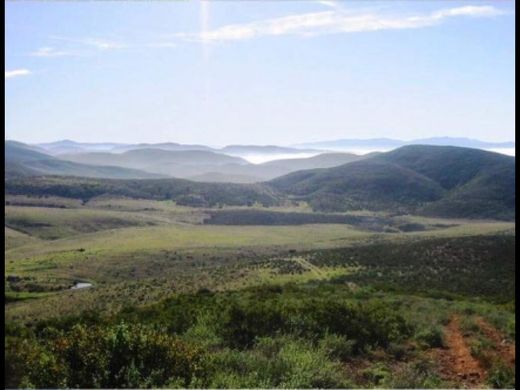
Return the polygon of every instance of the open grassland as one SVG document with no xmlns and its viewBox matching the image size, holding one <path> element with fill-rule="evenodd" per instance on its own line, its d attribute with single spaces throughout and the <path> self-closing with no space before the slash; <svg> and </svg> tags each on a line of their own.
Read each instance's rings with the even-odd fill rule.
<svg viewBox="0 0 520 390">
<path fill-rule="evenodd" d="M 20 232 L 12 229 L 6 226 L 5 225 L 4 242 L 4 250 L 6 251 L 18 246 L 20 246 L 32 242 L 38 241 L 39 240 L 25 233 Z"/>
<path fill-rule="evenodd" d="M 366 212 L 333 214 L 367 218 L 384 224 L 382 229 L 363 223 L 323 223 L 288 225 L 207 225 L 203 221 L 214 212 L 252 213 L 260 218 L 277 213 L 291 223 L 290 213 L 307 213 L 306 206 L 192 208 L 165 201 L 99 197 L 80 204 L 59 199 L 19 197 L 6 206 L 5 317 L 7 324 L 8 387 L 315 387 L 514 387 L 514 361 L 515 224 L 507 222 L 444 219 Z M 75 282 L 92 282 L 92 288 L 70 290 Z M 154 363 L 159 355 L 164 367 Z M 457 359 L 469 362 L 458 367 Z"/>
<path fill-rule="evenodd" d="M 55 239 L 85 233 L 134 226 L 146 226 L 155 224 L 154 220 L 144 215 L 126 213 L 124 214 L 115 212 L 96 210 L 68 209 L 33 207 L 5 206 L 5 223 L 9 228 L 37 237 L 44 239 Z"/>
</svg>

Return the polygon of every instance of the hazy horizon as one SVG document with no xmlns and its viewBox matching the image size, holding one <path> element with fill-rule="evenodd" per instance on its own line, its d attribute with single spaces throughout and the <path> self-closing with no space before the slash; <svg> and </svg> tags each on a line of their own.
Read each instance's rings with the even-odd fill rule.
<svg viewBox="0 0 520 390">
<path fill-rule="evenodd" d="M 295 147 L 302 145 L 321 142 L 332 142 L 346 139 L 351 140 L 368 141 L 378 139 L 385 139 L 406 142 L 412 142 L 420 139 L 441 138 L 460 138 L 491 143 L 514 143 L 516 142 L 515 138 L 499 141 L 487 139 L 468 137 L 434 136 L 430 137 L 425 137 L 409 139 L 404 139 L 389 137 L 344 137 L 333 139 L 318 139 L 306 140 L 290 143 L 230 143 L 226 144 L 206 142 L 188 143 L 183 143 L 173 139 L 165 139 L 161 141 L 153 142 L 144 141 L 142 142 L 122 142 L 118 141 L 101 139 L 96 141 L 84 141 L 77 139 L 66 138 L 56 139 L 49 139 L 41 141 L 26 141 L 19 139 L 5 137 L 4 141 L 12 141 L 24 143 L 31 145 L 46 144 L 69 141 L 78 143 L 93 144 L 99 143 L 114 144 L 156 144 L 167 143 L 190 144 L 195 144 L 207 146 L 214 148 L 222 148 L 226 146 L 233 145 L 260 146 L 270 146 Z"/>
</svg>

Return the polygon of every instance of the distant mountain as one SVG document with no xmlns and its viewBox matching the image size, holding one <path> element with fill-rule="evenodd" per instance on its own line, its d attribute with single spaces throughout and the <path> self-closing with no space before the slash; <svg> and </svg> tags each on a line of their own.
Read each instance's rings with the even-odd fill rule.
<svg viewBox="0 0 520 390">
<path fill-rule="evenodd" d="M 275 154 L 298 153 L 302 153 L 302 150 L 287 147 L 272 145 L 229 145 L 219 149 L 222 153 L 243 154 L 259 153 L 266 154 Z"/>
<path fill-rule="evenodd" d="M 115 153 L 118 153 L 132 150 L 143 149 L 157 149 L 169 151 L 217 151 L 209 146 L 199 145 L 181 144 L 169 142 L 170 143 L 159 143 L 155 144 L 143 143 L 132 145 L 121 145 L 114 147 L 111 151 Z"/>
<path fill-rule="evenodd" d="M 485 218 L 515 220 L 515 158 L 497 153 L 471 148 L 429 145 L 411 145 L 398 148 L 390 152 L 359 156 L 341 153 L 327 153 L 309 158 L 281 160 L 255 165 L 238 158 L 207 151 L 191 151 L 177 152 L 153 149 L 135 150 L 119 154 L 93 153 L 72 156 L 71 158 L 88 158 L 90 162 L 105 164 L 119 158 L 121 164 L 150 164 L 170 172 L 176 168 L 193 179 L 213 182 L 197 182 L 179 179 L 147 180 L 120 180 L 90 179 L 86 177 L 148 178 L 150 174 L 139 170 L 103 165 L 91 165 L 58 159 L 20 143 L 7 141 L 5 146 L 6 172 L 5 181 L 7 193 L 20 194 L 71 196 L 85 199 L 104 194 L 157 199 L 172 199 L 184 205 L 203 206 L 223 204 L 244 205 L 260 202 L 267 205 L 282 204 L 286 199 L 305 200 L 317 211 L 345 211 L 363 209 L 454 218 Z M 248 184 L 226 183 L 232 180 L 253 181 L 266 176 L 282 174 L 286 170 L 298 170 L 264 183 Z M 83 176 L 74 178 L 46 177 L 42 175 Z M 303 166 L 313 168 L 300 170 Z"/>
<path fill-rule="evenodd" d="M 246 166 L 236 167 L 227 166 L 222 168 L 229 174 L 244 175 L 247 177 L 256 177 L 262 180 L 268 180 L 293 172 L 306 169 L 325 168 L 337 166 L 350 162 L 358 160 L 364 157 L 349 153 L 324 153 L 316 156 L 304 158 L 290 158 L 274 160 L 259 164 L 251 164 Z"/>
<path fill-rule="evenodd" d="M 5 177 L 52 175 L 61 175 L 104 178 L 156 178 L 162 176 L 137 170 L 123 168 L 111 166 L 93 166 L 66 161 L 61 160 L 47 154 L 39 152 L 33 147 L 14 141 L 5 141 Z"/>
<path fill-rule="evenodd" d="M 333 168 L 299 171 L 273 180 L 269 183 L 276 189 L 297 198 L 309 201 L 314 209 L 324 211 L 343 211 L 363 208 L 367 209 L 418 213 L 437 216 L 452 217 L 514 219 L 515 207 L 515 158 L 495 153 L 475 149 L 445 146 L 411 145 Z"/>
<path fill-rule="evenodd" d="M 346 149 L 351 148 L 370 149 L 383 148 L 393 148 L 403 146 L 405 142 L 404 141 L 386 138 L 373 138 L 371 139 L 341 139 L 328 141 L 324 141 L 305 143 L 295 145 L 295 147 L 304 148 L 316 148 L 320 149 L 327 148 L 342 148 Z"/>
<path fill-rule="evenodd" d="M 252 164 L 241 158 L 210 151 L 170 151 L 155 149 L 137 149 L 121 153 L 83 153 L 58 156 L 61 158 L 80 163 L 95 165 L 108 165 L 136 169 L 181 178 L 199 181 L 247 183 L 265 181 L 297 170 L 315 168 L 330 167 L 339 165 L 362 158 L 356 155 L 347 153 L 325 153 L 314 157 L 276 160 L 261 164 Z"/>
<path fill-rule="evenodd" d="M 47 143 L 41 143 L 34 146 L 54 156 L 86 153 L 93 152 L 101 152 L 120 153 L 133 150 L 142 149 L 157 149 L 171 151 L 201 150 L 211 151 L 215 149 L 202 145 L 186 145 L 168 142 L 169 143 L 159 143 L 153 144 L 149 143 L 131 144 L 109 143 L 84 143 L 66 140 Z"/>
<path fill-rule="evenodd" d="M 304 158 L 298 158 L 274 160 L 257 165 L 263 168 L 269 168 L 278 172 L 287 170 L 292 171 L 307 169 L 324 168 L 332 167 L 355 161 L 364 158 L 361 156 L 350 153 L 323 153 L 312 157 Z"/>
<path fill-rule="evenodd" d="M 136 149 L 121 153 L 89 153 L 62 155 L 60 157 L 69 161 L 94 165 L 109 165 L 135 169 L 181 178 L 202 174 L 210 171 L 219 170 L 219 167 L 232 164 L 236 165 L 249 164 L 246 160 L 239 158 L 209 151 L 171 151 L 159 149 Z"/>
<path fill-rule="evenodd" d="M 488 142 L 467 138 L 441 137 L 434 137 L 432 138 L 426 138 L 407 141 L 385 138 L 361 139 L 342 139 L 329 141 L 306 143 L 296 145 L 297 147 L 306 148 L 321 148 L 344 149 L 365 149 L 369 150 L 376 149 L 388 150 L 407 145 L 427 145 L 450 146 L 455 146 L 477 148 L 515 148 L 515 142 L 499 142 L 501 143 Z"/>
<path fill-rule="evenodd" d="M 64 140 L 60 141 L 46 143 L 41 143 L 33 146 L 37 147 L 42 150 L 43 150 L 52 155 L 56 155 L 72 153 L 80 153 L 92 151 L 109 151 L 117 147 L 123 147 L 123 144 L 111 143 L 83 143 L 77 142 L 70 140 Z"/>
<path fill-rule="evenodd" d="M 442 137 L 434 137 L 430 138 L 419 139 L 407 142 L 405 143 L 408 145 L 412 144 L 425 145 L 451 146 L 455 146 L 473 148 L 515 148 L 515 142 L 490 142 L 482 141 L 474 139 L 466 138 Z"/>
</svg>

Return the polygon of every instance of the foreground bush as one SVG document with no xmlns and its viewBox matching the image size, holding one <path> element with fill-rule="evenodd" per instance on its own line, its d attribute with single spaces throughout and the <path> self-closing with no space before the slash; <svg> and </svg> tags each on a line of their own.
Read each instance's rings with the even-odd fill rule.
<svg viewBox="0 0 520 390">
<path fill-rule="evenodd" d="M 26 387 L 49 388 L 75 387 L 86 388 L 135 388 L 165 386 L 169 383 L 177 383 L 183 387 L 187 387 L 195 377 L 201 374 L 203 355 L 201 351 L 171 336 L 153 329 L 137 325 L 120 324 L 108 327 L 88 327 L 82 324 L 74 325 L 70 331 L 64 332 L 59 331 L 42 341 L 35 339 L 26 339 L 20 344 L 12 338 L 6 347 L 6 387 Z"/>
<path fill-rule="evenodd" d="M 292 334 L 315 340 L 319 339 L 328 333 L 343 336 L 351 340 L 350 347 L 354 353 L 362 352 L 368 347 L 386 347 L 392 341 L 397 341 L 412 333 L 412 329 L 402 316 L 377 303 L 373 304 L 353 305 L 331 299 L 323 300 L 310 300 L 296 302 L 276 300 L 266 300 L 261 303 L 250 302 L 246 305 L 233 304 L 227 311 L 227 317 L 223 320 L 222 331 L 224 340 L 232 347 L 241 348 L 247 348 L 252 346 L 256 338 L 284 333 Z"/>
</svg>

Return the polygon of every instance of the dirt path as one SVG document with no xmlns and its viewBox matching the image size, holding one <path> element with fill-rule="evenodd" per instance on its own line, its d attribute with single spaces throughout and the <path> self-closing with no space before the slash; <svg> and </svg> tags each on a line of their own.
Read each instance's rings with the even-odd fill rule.
<svg viewBox="0 0 520 390">
<path fill-rule="evenodd" d="M 318 267 L 314 265 L 302 257 L 295 257 L 295 258 L 290 259 L 295 261 L 303 267 L 310 271 L 314 273 L 317 278 L 321 279 L 325 277 L 325 276 L 322 270 Z"/>
<path fill-rule="evenodd" d="M 515 365 L 515 360 L 516 348 L 514 343 L 509 342 L 503 334 L 481 317 L 477 317 L 475 321 L 482 331 L 487 338 L 492 341 L 495 345 L 498 356 L 500 357 L 502 361 L 512 367 Z"/>
<path fill-rule="evenodd" d="M 470 350 L 465 341 L 459 325 L 459 318 L 455 315 L 446 327 L 445 332 L 446 349 L 439 351 L 439 360 L 441 364 L 441 374 L 448 380 L 458 383 L 466 388 L 472 388 L 481 387 L 484 381 L 486 373 L 477 359 L 472 356 Z"/>
</svg>

